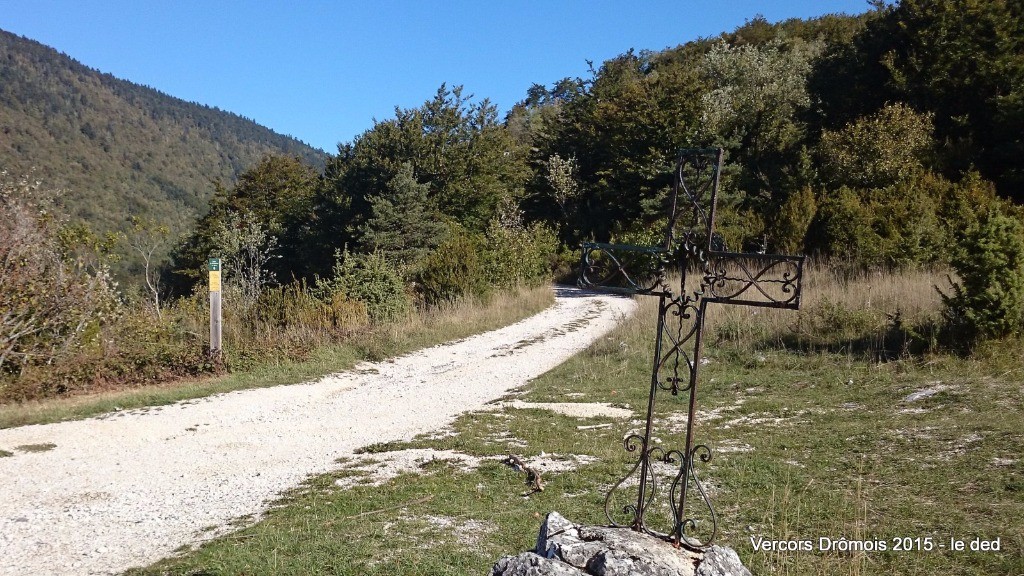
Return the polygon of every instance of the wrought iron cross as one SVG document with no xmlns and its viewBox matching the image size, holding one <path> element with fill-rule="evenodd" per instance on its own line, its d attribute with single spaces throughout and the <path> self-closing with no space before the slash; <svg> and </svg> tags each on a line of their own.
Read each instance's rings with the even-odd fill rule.
<svg viewBox="0 0 1024 576">
<path fill-rule="evenodd" d="M 694 424 L 704 322 L 708 303 L 798 309 L 804 256 L 728 252 L 714 228 L 715 210 L 722 157 L 722 149 L 688 149 L 680 152 L 669 202 L 667 226 L 663 246 L 583 243 L 579 286 L 619 294 L 653 296 L 659 298 L 657 328 L 644 433 L 629 433 L 623 440 L 627 452 L 641 452 L 631 470 L 609 490 L 605 500 L 605 514 L 613 526 L 627 527 L 698 548 L 709 546 L 717 533 L 717 517 L 707 493 L 696 473 L 695 461 L 710 462 L 712 452 L 708 446 L 694 443 Z M 689 394 L 683 450 L 664 448 L 652 434 L 655 422 L 655 400 L 660 391 Z M 672 478 L 668 493 L 668 511 L 663 518 L 664 531 L 651 528 L 648 512 L 657 495 L 659 474 Z M 613 502 L 619 489 L 627 487 L 639 472 L 636 498 L 620 509 L 627 521 L 618 523 L 613 512 Z M 698 491 L 710 517 L 710 531 L 704 529 L 688 511 L 690 484 Z M 673 291 L 666 274 L 670 268 L 681 275 L 678 293 Z M 690 533 L 700 530 L 701 540 Z"/>
</svg>

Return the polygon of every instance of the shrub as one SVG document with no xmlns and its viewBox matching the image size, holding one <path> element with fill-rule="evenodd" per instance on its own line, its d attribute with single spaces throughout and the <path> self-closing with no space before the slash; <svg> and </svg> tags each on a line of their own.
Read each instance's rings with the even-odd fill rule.
<svg viewBox="0 0 1024 576">
<path fill-rule="evenodd" d="M 832 256 L 840 256 L 849 261 L 866 264 L 877 264 L 881 258 L 880 249 L 881 239 L 872 227 L 872 216 L 869 209 L 863 205 L 856 191 L 846 187 L 824 196 L 808 232 L 809 246 L 813 251 Z"/>
<path fill-rule="evenodd" d="M 297 281 L 284 286 L 266 289 L 260 295 L 254 320 L 273 329 L 286 329 L 294 327 L 301 327 L 307 331 L 331 331 L 351 329 L 363 326 L 369 322 L 368 306 L 363 302 L 349 298 L 344 292 L 338 291 L 319 299 L 313 290 L 308 289 L 304 281 Z"/>
<path fill-rule="evenodd" d="M 100 321 L 117 313 L 118 302 L 113 283 L 103 267 L 87 267 L 82 259 L 75 259 L 62 253 L 55 231 L 59 224 L 54 218 L 49 202 L 36 183 L 4 181 L 0 182 L 0 373 L 18 374 L 31 365 L 48 365 L 62 357 L 73 354 L 91 336 L 96 335 Z"/>
<path fill-rule="evenodd" d="M 932 137 L 933 118 L 931 114 L 917 112 L 903 103 L 888 104 L 873 115 L 863 117 L 836 131 L 823 131 L 819 148 L 823 176 L 827 184 L 833 187 L 848 186 L 858 188 L 884 188 L 897 183 L 912 180 L 923 168 L 924 162 L 934 144 Z"/>
<path fill-rule="evenodd" d="M 810 187 L 805 186 L 789 196 L 780 208 L 775 220 L 772 232 L 773 236 L 770 240 L 773 245 L 770 250 L 790 254 L 803 252 L 806 236 L 817 209 L 816 199 L 813 191 Z"/>
<path fill-rule="evenodd" d="M 521 285 L 535 285 L 550 278 L 551 270 L 557 247 L 557 240 L 553 230 L 537 222 L 529 227 L 524 226 L 518 211 L 513 211 L 509 217 L 492 219 L 486 232 L 487 242 L 484 267 L 487 281 L 494 286 L 509 288 Z"/>
<path fill-rule="evenodd" d="M 420 271 L 417 276 L 417 288 L 424 303 L 429 307 L 452 302 L 465 295 L 482 295 L 488 292 L 488 284 L 485 278 L 485 262 L 482 256 L 483 242 L 481 238 L 471 234 L 460 228 L 453 228 L 446 239 L 427 257 L 423 260 Z"/>
<path fill-rule="evenodd" d="M 316 291 L 320 298 L 335 305 L 342 306 L 344 301 L 339 296 L 364 303 L 370 320 L 375 323 L 380 323 L 398 320 L 409 312 L 409 301 L 403 280 L 393 264 L 388 261 L 380 251 L 367 254 L 356 254 L 346 251 L 337 255 L 331 278 L 326 280 L 317 279 Z"/>
<path fill-rule="evenodd" d="M 1024 223 L 998 210 L 991 210 L 981 216 L 977 224 L 968 228 L 951 263 L 959 278 L 959 283 L 951 279 L 952 293 L 948 295 L 940 291 L 945 308 L 944 317 L 953 334 L 963 335 L 966 339 L 963 344 L 972 345 L 980 340 L 1024 333 Z"/>
<path fill-rule="evenodd" d="M 0 394 L 0 402 L 18 401 L 144 385 L 217 371 L 219 367 L 207 352 L 208 344 L 205 329 L 205 312 L 196 307 L 199 297 L 178 300 L 166 307 L 160 319 L 138 307 L 108 320 L 97 326 L 95 337 L 86 340 L 69 353 L 48 365 L 28 365 L 18 377 L 9 381 Z"/>
<path fill-rule="evenodd" d="M 944 242 L 945 232 L 940 221 L 941 195 L 950 188 L 949 183 L 931 174 L 922 174 L 919 179 L 876 189 L 857 189 L 845 187 L 824 194 L 808 232 L 808 247 L 814 252 L 829 256 L 840 257 L 864 267 L 901 266 L 942 262 L 947 256 Z"/>
</svg>

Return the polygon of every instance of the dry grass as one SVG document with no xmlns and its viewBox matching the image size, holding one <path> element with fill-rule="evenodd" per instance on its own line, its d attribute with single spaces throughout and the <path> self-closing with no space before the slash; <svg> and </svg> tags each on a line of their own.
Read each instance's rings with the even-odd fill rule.
<svg viewBox="0 0 1024 576">
<path fill-rule="evenodd" d="M 524 318 L 524 310 L 540 311 L 553 303 L 553 295 L 549 285 L 502 292 L 495 292 L 486 297 L 468 297 L 408 316 L 405 321 L 388 327 L 389 334 L 397 340 L 404 340 L 407 346 L 414 348 L 438 342 L 438 338 L 445 334 L 459 334 L 463 337 L 496 327 L 510 324 Z"/>
<path fill-rule="evenodd" d="M 348 368 L 363 359 L 377 360 L 504 326 L 541 311 L 553 303 L 553 294 L 549 285 L 509 291 L 483 298 L 467 298 L 444 308 L 412 313 L 403 321 L 374 327 L 349 334 L 344 340 L 317 338 L 303 344 L 310 349 L 299 361 L 285 355 L 250 363 L 235 373 L 213 377 L 175 379 L 129 389 L 118 389 L 0 405 L 0 428 L 81 418 L 109 411 L 159 405 L 240 389 L 296 383 Z M 226 338 L 225 347 L 232 346 Z"/>
<path fill-rule="evenodd" d="M 863 271 L 850 272 L 829 264 L 811 261 L 805 266 L 800 311 L 721 305 L 712 305 L 706 321 L 706 332 L 711 343 L 721 345 L 730 344 L 745 348 L 794 347 L 810 351 L 830 351 L 884 358 L 934 347 L 938 334 L 941 300 L 935 286 L 946 285 L 946 272 L 937 270 Z"/>
</svg>

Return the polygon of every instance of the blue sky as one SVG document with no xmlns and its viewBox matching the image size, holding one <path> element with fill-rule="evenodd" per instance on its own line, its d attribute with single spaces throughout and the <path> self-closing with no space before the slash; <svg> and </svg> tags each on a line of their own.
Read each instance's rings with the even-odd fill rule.
<svg viewBox="0 0 1024 576">
<path fill-rule="evenodd" d="M 433 95 L 441 84 L 461 85 L 478 99 L 491 98 L 503 116 L 535 82 L 548 85 L 564 77 L 587 76 L 587 59 L 596 65 L 631 48 L 656 50 L 732 30 L 759 13 L 771 21 L 833 13 L 857 14 L 869 10 L 867 0 L 688 0 L 640 2 L 606 1 L 374 1 L 366 2 L 312 1 L 0 0 L 0 28 L 52 46 L 86 65 L 177 97 L 234 112 L 332 153 L 339 142 L 348 142 L 373 125 L 373 119 L 391 118 L 395 107 L 417 107 Z"/>
</svg>

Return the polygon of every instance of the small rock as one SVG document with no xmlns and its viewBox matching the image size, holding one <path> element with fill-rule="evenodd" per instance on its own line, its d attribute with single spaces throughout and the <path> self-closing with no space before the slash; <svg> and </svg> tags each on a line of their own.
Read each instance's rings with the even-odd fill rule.
<svg viewBox="0 0 1024 576">
<path fill-rule="evenodd" d="M 903 401 L 907 403 L 924 399 L 939 393 L 941 391 L 946 387 L 940 386 L 936 387 L 917 391 L 906 396 Z"/>
</svg>

